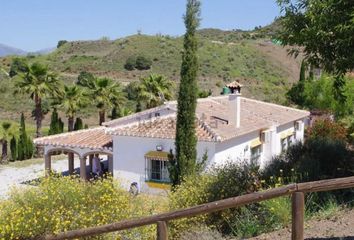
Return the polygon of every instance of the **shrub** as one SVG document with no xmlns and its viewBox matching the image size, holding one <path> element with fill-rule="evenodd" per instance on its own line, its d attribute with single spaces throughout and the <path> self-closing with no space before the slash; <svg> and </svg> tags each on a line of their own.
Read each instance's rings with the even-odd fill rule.
<svg viewBox="0 0 354 240">
<path fill-rule="evenodd" d="M 50 177 L 42 181 L 37 188 L 31 188 L 19 191 L 13 191 L 10 195 L 8 199 L 0 203 L 0 239 L 25 239 L 38 237 L 47 233 L 57 233 L 70 230 L 110 223 L 133 217 L 139 217 L 143 215 L 156 214 L 156 200 L 153 201 L 146 198 L 146 196 L 133 197 L 116 185 L 118 184 L 110 178 L 103 180 L 90 183 L 86 183 L 71 177 Z M 121 239 L 123 236 L 129 239 L 151 239 L 155 232 L 155 227 L 154 225 L 97 237 L 86 238 L 89 239 Z"/>
<path fill-rule="evenodd" d="M 171 209 L 177 209 L 189 207 L 208 202 L 210 202 L 237 196 L 260 190 L 260 182 L 258 176 L 258 169 L 253 166 L 246 163 L 228 163 L 222 166 L 213 168 L 206 174 L 188 177 L 182 184 L 176 187 L 175 191 L 170 194 Z M 206 225 L 213 229 L 217 229 L 224 234 L 231 234 L 239 236 L 253 236 L 266 230 L 274 222 L 267 221 L 269 211 L 258 204 L 253 204 L 246 207 L 225 210 L 221 212 L 214 213 L 171 222 L 172 235 L 177 236 L 187 230 L 192 226 Z"/>
<path fill-rule="evenodd" d="M 323 138 L 337 141 L 341 141 L 345 142 L 347 139 L 347 131 L 343 124 L 326 119 L 323 120 L 319 119 L 320 120 L 316 120 L 312 127 L 307 130 L 307 134 L 309 139 Z"/>
<path fill-rule="evenodd" d="M 82 71 L 78 76 L 76 83 L 77 85 L 85 87 L 91 87 L 93 83 L 95 77 L 94 76 L 92 73 L 84 71 Z"/>
<path fill-rule="evenodd" d="M 280 172 L 284 176 L 285 183 L 308 181 L 313 181 L 332 178 L 351 176 L 354 169 L 354 164 L 350 157 L 350 153 L 344 142 L 340 141 L 323 138 L 314 138 L 307 140 L 304 144 L 299 143 L 290 147 L 286 152 L 274 158 L 265 168 L 262 174 L 264 179 L 268 180 L 272 177 L 278 177 Z"/>
<path fill-rule="evenodd" d="M 17 57 L 18 58 L 14 58 L 11 64 L 11 66 L 9 72 L 9 76 L 12 77 L 16 76 L 18 73 L 22 73 L 28 71 L 28 69 L 27 60 L 25 58 L 21 58 Z"/>
<path fill-rule="evenodd" d="M 136 63 L 136 57 L 132 56 L 130 56 L 126 61 L 124 67 L 126 70 L 131 71 L 135 69 Z"/>
<path fill-rule="evenodd" d="M 59 48 L 64 45 L 69 41 L 65 40 L 60 40 L 59 42 L 58 40 L 57 48 Z"/>
<path fill-rule="evenodd" d="M 171 193 L 169 197 L 171 210 L 175 210 L 189 207 L 208 202 L 209 194 L 208 189 L 209 185 L 213 182 L 213 176 L 204 174 L 206 175 L 197 176 L 197 175 L 190 176 L 180 185 L 176 186 L 175 190 Z M 171 227 L 172 235 L 177 237 L 181 234 L 191 226 L 205 223 L 206 217 L 205 215 L 200 215 L 195 217 L 189 218 L 184 218 L 180 220 L 173 221 L 170 223 Z"/>
<path fill-rule="evenodd" d="M 150 59 L 144 56 L 138 56 L 136 59 L 135 68 L 139 70 L 147 70 L 151 68 L 152 62 Z"/>
</svg>

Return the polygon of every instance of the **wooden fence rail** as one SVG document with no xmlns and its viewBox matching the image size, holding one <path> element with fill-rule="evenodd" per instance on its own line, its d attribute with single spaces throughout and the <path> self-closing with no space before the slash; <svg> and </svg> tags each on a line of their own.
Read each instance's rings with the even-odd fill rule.
<svg viewBox="0 0 354 240">
<path fill-rule="evenodd" d="M 341 178 L 304 183 L 294 184 L 268 190 L 226 199 L 208 203 L 189 208 L 179 210 L 155 215 L 141 218 L 122 221 L 120 222 L 82 229 L 63 232 L 56 235 L 46 235 L 39 239 L 54 240 L 73 239 L 83 237 L 93 236 L 106 233 L 134 228 L 153 224 L 157 224 L 157 232 L 158 240 L 168 240 L 167 229 L 167 223 L 172 220 L 204 214 L 241 206 L 287 195 L 292 195 L 292 240 L 303 240 L 304 232 L 304 193 L 326 191 L 349 188 L 354 188 L 354 177 L 349 177 L 345 178 Z"/>
</svg>

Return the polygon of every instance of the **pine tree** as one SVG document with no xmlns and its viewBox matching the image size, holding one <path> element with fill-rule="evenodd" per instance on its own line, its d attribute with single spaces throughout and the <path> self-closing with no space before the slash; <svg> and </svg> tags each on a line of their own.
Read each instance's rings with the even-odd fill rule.
<svg viewBox="0 0 354 240">
<path fill-rule="evenodd" d="M 84 128 L 83 122 L 81 118 L 78 117 L 78 119 L 77 117 L 74 125 L 74 131 L 80 130 Z"/>
<path fill-rule="evenodd" d="M 15 137 L 13 136 L 11 140 L 10 141 L 10 146 L 11 156 L 11 160 L 13 161 L 17 160 L 17 142 Z"/>
<path fill-rule="evenodd" d="M 186 33 L 184 36 L 184 50 L 182 55 L 181 76 L 178 98 L 176 133 L 176 159 L 177 163 L 175 167 L 177 168 L 176 170 L 179 174 L 179 178 L 174 180 L 173 185 L 179 184 L 183 178 L 194 173 L 196 169 L 196 159 L 197 151 L 196 149 L 197 141 L 195 129 L 195 114 L 197 102 L 197 92 L 198 94 L 197 81 L 198 64 L 197 53 L 197 41 L 196 30 L 199 25 L 200 19 L 199 20 L 200 12 L 200 1 L 196 0 L 188 0 L 187 3 L 186 13 L 184 17 L 184 20 L 186 28 Z"/>
</svg>

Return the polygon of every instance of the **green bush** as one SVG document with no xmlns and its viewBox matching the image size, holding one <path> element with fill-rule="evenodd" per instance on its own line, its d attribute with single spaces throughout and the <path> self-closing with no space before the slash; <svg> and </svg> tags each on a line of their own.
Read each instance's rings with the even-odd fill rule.
<svg viewBox="0 0 354 240">
<path fill-rule="evenodd" d="M 150 59 L 144 56 L 138 56 L 136 59 L 135 68 L 139 70 L 147 70 L 151 68 L 152 62 Z"/>
<path fill-rule="evenodd" d="M 300 143 L 292 146 L 284 153 L 274 158 L 265 168 L 262 174 L 264 179 L 268 180 L 272 177 L 278 177 L 280 172 L 284 176 L 288 177 L 284 179 L 286 184 L 295 181 L 299 182 L 308 181 L 313 181 L 332 178 L 352 176 L 354 169 L 354 163 L 351 159 L 351 153 L 346 147 L 345 142 L 323 138 L 308 139 L 304 144 Z"/>
<path fill-rule="evenodd" d="M 209 196 L 208 188 L 210 184 L 214 181 L 214 177 L 210 175 L 205 174 L 200 176 L 196 175 L 190 176 L 180 185 L 176 186 L 175 191 L 171 192 L 169 197 L 171 210 L 175 210 L 189 207 L 208 202 Z M 171 227 L 170 229 L 173 236 L 178 237 L 191 226 L 197 226 L 201 224 L 205 224 L 207 217 L 206 215 L 200 215 L 195 217 L 189 218 L 184 218 L 180 220 L 173 221 L 170 223 Z"/>
<path fill-rule="evenodd" d="M 0 202 L 0 239 L 26 239 L 34 237 L 38 237 L 48 233 L 57 233 L 65 231 L 110 223 L 144 215 L 148 215 L 155 214 L 163 201 L 161 198 L 158 206 L 155 200 L 150 199 L 145 196 L 133 197 L 117 185 L 111 178 L 87 183 L 71 177 L 51 177 L 43 180 L 38 187 L 12 191 L 8 199 Z M 152 239 L 155 234 L 155 226 L 151 225 L 126 231 L 95 237 L 85 239 Z"/>
<path fill-rule="evenodd" d="M 69 41 L 66 40 L 59 40 L 57 44 L 57 48 L 59 48 L 64 45 Z"/>
<path fill-rule="evenodd" d="M 136 57 L 134 56 L 130 56 L 126 61 L 124 67 L 126 70 L 131 71 L 135 69 L 136 65 Z"/>
<path fill-rule="evenodd" d="M 12 77 L 16 76 L 18 73 L 22 73 L 28 71 L 28 69 L 27 60 L 24 58 L 23 58 L 18 57 L 14 58 L 11 64 L 11 66 L 9 72 L 9 76 Z"/>
<path fill-rule="evenodd" d="M 170 197 L 171 209 L 177 209 L 189 207 L 208 202 L 216 201 L 249 193 L 260 190 L 261 185 L 259 179 L 258 168 L 246 163 L 228 163 L 222 166 L 213 168 L 206 174 L 188 177 L 182 184 L 176 187 L 175 191 L 171 193 Z M 257 235 L 270 229 L 274 226 L 276 218 L 271 218 L 269 209 L 259 204 L 252 204 L 245 207 L 225 210 L 219 212 L 171 222 L 171 227 L 172 235 L 176 237 L 188 230 L 193 226 L 207 225 L 210 229 L 216 229 L 223 234 L 230 234 L 242 237 L 248 237 Z"/>
</svg>

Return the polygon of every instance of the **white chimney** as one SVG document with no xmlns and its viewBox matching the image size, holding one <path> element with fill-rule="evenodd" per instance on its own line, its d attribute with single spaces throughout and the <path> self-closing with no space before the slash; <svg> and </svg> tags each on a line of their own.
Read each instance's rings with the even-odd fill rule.
<svg viewBox="0 0 354 240">
<path fill-rule="evenodd" d="M 236 92 L 229 94 L 229 106 L 230 122 L 235 125 L 236 129 L 240 127 L 241 109 L 241 105 L 240 107 L 241 101 L 241 93 L 237 92 L 239 91 L 234 91 Z"/>
</svg>

